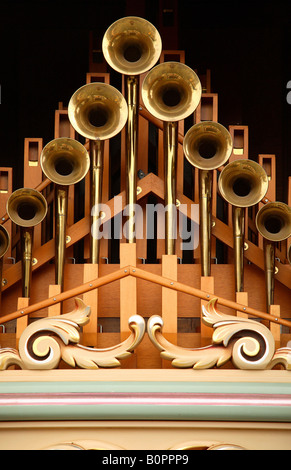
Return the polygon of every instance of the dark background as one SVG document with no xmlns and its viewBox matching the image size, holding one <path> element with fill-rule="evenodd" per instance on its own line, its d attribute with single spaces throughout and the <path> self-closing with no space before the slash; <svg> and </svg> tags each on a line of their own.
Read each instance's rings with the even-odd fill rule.
<svg viewBox="0 0 291 470">
<path fill-rule="evenodd" d="M 175 14 L 178 21 L 178 48 L 186 50 L 186 64 L 202 73 L 207 67 L 212 71 L 212 91 L 219 94 L 219 122 L 226 126 L 233 124 L 249 125 L 250 157 L 256 160 L 259 153 L 277 154 L 277 199 L 287 202 L 287 179 L 291 172 L 291 106 L 287 102 L 287 83 L 291 78 L 291 14 L 290 1 L 231 1 L 179 0 Z M 61 100 L 66 107 L 73 92 L 85 83 L 86 74 L 89 70 L 89 32 L 93 30 L 102 37 L 108 26 L 117 19 L 129 15 L 138 15 L 142 9 L 145 17 L 159 29 L 159 0 L 146 0 L 142 3 L 108 0 L 60 2 L 44 1 L 31 2 L 10 0 L 0 2 L 0 74 L 1 94 L 0 117 L 0 165 L 14 167 L 14 189 L 22 186 L 23 151 L 25 137 L 43 137 L 45 144 L 54 137 L 54 112 Z M 165 50 L 170 39 L 162 37 Z"/>
</svg>

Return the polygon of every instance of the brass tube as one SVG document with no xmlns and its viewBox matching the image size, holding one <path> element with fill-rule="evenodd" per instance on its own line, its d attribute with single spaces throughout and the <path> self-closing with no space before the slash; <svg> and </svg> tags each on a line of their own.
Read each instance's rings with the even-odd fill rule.
<svg viewBox="0 0 291 470">
<path fill-rule="evenodd" d="M 165 176 L 165 197 L 164 195 L 165 205 L 165 253 L 171 255 L 175 254 L 176 224 L 176 177 L 177 155 L 177 145 L 178 123 L 177 121 L 173 122 L 164 122 L 164 154 Z"/>
<path fill-rule="evenodd" d="M 90 248 L 90 262 L 94 264 L 99 264 L 100 244 L 100 240 L 92 235 L 92 228 L 94 232 L 95 226 L 98 222 L 100 216 L 99 212 L 100 205 L 102 201 L 102 182 L 103 170 L 104 148 L 104 140 L 97 140 L 95 141 L 90 141 L 90 161 L 91 165 L 90 170 L 91 170 L 90 175 L 90 190 L 91 192 L 90 197 L 91 201 L 90 205 L 91 209 L 91 225 Z"/>
<path fill-rule="evenodd" d="M 63 290 L 64 284 L 64 265 L 65 261 L 66 239 L 67 210 L 68 206 L 68 186 L 55 185 L 55 190 L 56 191 L 55 198 L 55 216 L 56 214 L 55 223 L 56 223 L 55 234 L 55 283 L 61 286 L 62 291 Z"/>
<path fill-rule="evenodd" d="M 275 263 L 275 243 L 268 240 L 264 239 L 264 255 L 265 273 L 266 295 L 266 300 L 267 312 L 270 313 L 270 305 L 274 305 L 274 285 Z"/>
<path fill-rule="evenodd" d="M 128 118 L 126 128 L 126 203 L 128 206 L 129 213 L 127 222 L 128 232 L 126 237 L 128 243 L 135 243 L 136 240 L 135 235 L 135 218 L 134 209 L 136 202 L 136 178 L 137 172 L 136 168 L 137 158 L 138 121 L 139 83 L 139 76 L 128 76 L 126 83 L 126 98 L 128 105 Z"/>
<path fill-rule="evenodd" d="M 33 243 L 34 227 L 21 227 L 21 242 L 22 264 L 22 297 L 29 298 L 30 296 L 31 277 L 32 267 L 32 251 Z"/>
<path fill-rule="evenodd" d="M 3 255 L 0 259 L 0 284 L 1 282 L 0 287 L 0 308 L 1 310 L 2 300 L 2 283 L 3 267 Z"/>
<path fill-rule="evenodd" d="M 243 270 L 243 266 L 244 258 L 243 254 L 244 250 L 244 237 L 245 215 L 245 209 L 241 207 L 237 207 L 233 206 L 232 210 L 233 218 L 233 234 L 234 246 L 235 268 L 235 280 L 236 292 L 243 292 L 244 287 Z"/>
<path fill-rule="evenodd" d="M 201 276 L 210 276 L 211 268 L 211 212 L 212 189 L 213 181 L 213 172 L 205 170 L 199 170 L 199 212 L 200 216 L 199 225 L 200 249 L 201 263 Z"/>
</svg>

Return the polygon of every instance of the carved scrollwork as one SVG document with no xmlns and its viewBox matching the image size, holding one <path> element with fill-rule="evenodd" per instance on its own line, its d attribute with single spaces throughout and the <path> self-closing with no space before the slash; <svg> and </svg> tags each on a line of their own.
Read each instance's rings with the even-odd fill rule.
<svg viewBox="0 0 291 470">
<path fill-rule="evenodd" d="M 243 447 L 239 446 L 235 444 L 224 443 L 213 441 L 188 441 L 186 442 L 180 443 L 170 448 L 170 450 L 181 450 L 185 451 L 192 450 L 247 450 Z"/>
<path fill-rule="evenodd" d="M 78 367 L 88 369 L 97 369 L 100 367 L 116 367 L 120 366 L 120 359 L 124 359 L 130 356 L 132 352 L 142 340 L 145 332 L 145 323 L 143 318 L 138 315 L 132 316 L 129 320 L 129 326 L 131 330 L 131 335 L 123 342 L 115 346 L 104 349 L 97 349 L 80 345 L 80 327 L 89 323 L 90 307 L 86 306 L 81 299 L 75 299 L 76 307 L 74 311 L 63 315 L 52 317 L 47 317 L 32 323 L 25 329 L 19 341 L 19 350 L 8 348 L 4 348 L 0 349 L 0 370 L 6 369 L 11 365 L 16 365 L 24 369 L 43 369 L 47 370 L 56 368 L 61 359 L 72 367 Z"/>
<path fill-rule="evenodd" d="M 59 443 L 46 448 L 43 450 L 99 450 L 124 450 L 124 448 L 116 445 L 101 441 L 91 440 L 75 440 L 75 441 Z"/>
<path fill-rule="evenodd" d="M 281 348 L 275 352 L 275 342 L 272 334 L 270 330 L 259 322 L 252 320 L 224 314 L 217 310 L 217 299 L 212 299 L 206 307 L 202 306 L 202 320 L 206 325 L 211 326 L 214 330 L 212 337 L 212 345 L 202 348 L 188 349 L 177 346 L 171 343 L 164 338 L 161 331 L 163 324 L 162 318 L 158 316 L 151 317 L 148 322 L 148 331 L 149 337 L 153 343 L 161 352 L 161 356 L 165 359 L 171 360 L 174 367 L 192 367 L 195 369 L 205 369 L 217 366 L 220 367 L 230 359 L 236 367 L 240 369 L 266 369 L 273 368 L 276 364 L 281 363 L 286 369 L 291 370 L 291 348 Z"/>
</svg>

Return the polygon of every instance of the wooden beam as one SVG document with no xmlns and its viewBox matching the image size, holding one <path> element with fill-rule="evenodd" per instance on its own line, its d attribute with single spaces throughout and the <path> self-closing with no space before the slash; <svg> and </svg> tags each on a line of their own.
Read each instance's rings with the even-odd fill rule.
<svg viewBox="0 0 291 470">
<path fill-rule="evenodd" d="M 142 269 L 134 267 L 135 268 L 130 267 L 130 274 L 141 279 L 155 283 L 165 287 L 187 294 L 192 295 L 201 299 L 209 301 L 212 299 L 217 298 L 218 303 L 234 310 L 240 311 L 249 315 L 287 326 L 291 329 L 291 321 L 286 320 L 278 318 L 274 316 L 250 307 L 242 305 L 224 298 L 178 282 L 174 282 L 170 279 L 165 278 L 161 276 L 144 271 Z"/>
<path fill-rule="evenodd" d="M 92 280 L 75 288 L 69 290 L 49 298 L 7 315 L 0 317 L 2 323 L 3 323 L 34 313 L 43 308 L 46 308 L 74 297 L 76 297 L 90 291 L 115 281 L 123 278 L 129 275 L 130 273 L 129 267 L 125 267 L 124 269 L 120 269 L 114 272 L 96 279 L 92 279 Z"/>
</svg>

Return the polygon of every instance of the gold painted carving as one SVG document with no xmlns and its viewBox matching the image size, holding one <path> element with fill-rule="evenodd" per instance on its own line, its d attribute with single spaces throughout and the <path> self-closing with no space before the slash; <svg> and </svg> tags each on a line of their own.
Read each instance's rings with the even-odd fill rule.
<svg viewBox="0 0 291 470">
<path fill-rule="evenodd" d="M 59 443 L 48 447 L 42 450 L 109 450 L 127 450 L 122 447 L 112 444 L 106 442 L 91 440 L 75 440 L 75 441 Z M 169 450 L 180 450 L 184 451 L 189 450 L 247 450 L 242 447 L 235 444 L 223 443 L 215 441 L 188 441 L 183 443 L 178 444 L 170 448 Z"/>
<path fill-rule="evenodd" d="M 272 334 L 270 330 L 259 322 L 252 320 L 224 314 L 217 310 L 217 299 L 212 299 L 207 305 L 207 307 L 202 306 L 202 320 L 204 324 L 213 328 L 212 345 L 201 348 L 187 349 L 170 343 L 162 334 L 163 321 L 161 317 L 157 316 L 152 316 L 148 322 L 148 335 L 154 345 L 160 352 L 161 357 L 168 360 L 171 360 L 174 367 L 183 368 L 206 369 L 214 367 L 219 367 L 231 360 L 236 367 L 240 369 L 271 369 L 277 364 L 282 364 L 287 370 L 291 370 L 291 348 L 282 348 L 275 351 L 275 342 Z"/>
<path fill-rule="evenodd" d="M 291 370 L 291 348 L 286 347 L 275 350 L 275 342 L 271 331 L 261 323 L 249 319 L 223 314 L 217 310 L 217 299 L 212 299 L 206 307 L 202 306 L 202 322 L 214 329 L 211 345 L 202 348 L 188 349 L 170 343 L 162 334 L 163 321 L 160 316 L 152 316 L 148 321 L 147 329 L 150 340 L 160 352 L 161 357 L 171 361 L 173 366 L 179 368 L 207 369 L 224 366 L 230 359 L 237 369 L 254 369 L 258 370 L 271 369 L 277 364 L 281 364 L 286 370 Z M 84 346 L 80 344 L 80 328 L 89 322 L 90 307 L 85 305 L 81 299 L 75 299 L 76 307 L 74 311 L 63 315 L 43 318 L 30 324 L 24 331 L 19 341 L 19 350 L 8 348 L 0 348 L 0 370 L 4 370 L 13 364 L 23 369 L 48 370 L 57 368 L 61 360 L 65 361 L 69 366 L 90 369 L 107 368 L 120 366 L 120 360 L 129 357 L 143 339 L 145 332 L 145 321 L 140 315 L 134 315 L 129 320 L 130 336 L 123 342 L 115 346 L 103 349 L 98 349 Z"/>
<path fill-rule="evenodd" d="M 31 323 L 24 331 L 19 341 L 19 351 L 9 348 L 4 348 L 0 349 L 0 370 L 6 369 L 11 365 L 16 365 L 23 369 L 43 369 L 47 370 L 57 368 L 61 359 L 71 366 L 89 369 L 97 369 L 100 367 L 116 367 L 120 366 L 120 359 L 124 359 L 130 356 L 132 352 L 142 340 L 145 332 L 145 324 L 144 320 L 141 316 L 137 315 L 132 316 L 129 320 L 129 327 L 131 330 L 131 335 L 123 342 L 115 346 L 104 349 L 97 349 L 83 346 L 79 344 L 80 338 L 80 327 L 88 323 L 90 314 L 90 307 L 86 306 L 81 299 L 75 299 L 76 307 L 74 311 L 63 315 L 52 317 L 47 317 Z"/>
</svg>

